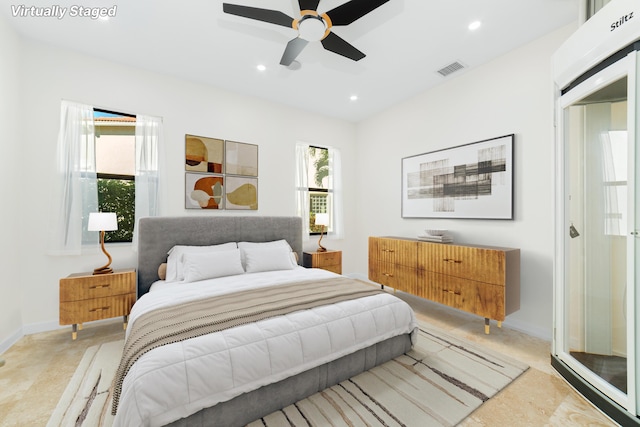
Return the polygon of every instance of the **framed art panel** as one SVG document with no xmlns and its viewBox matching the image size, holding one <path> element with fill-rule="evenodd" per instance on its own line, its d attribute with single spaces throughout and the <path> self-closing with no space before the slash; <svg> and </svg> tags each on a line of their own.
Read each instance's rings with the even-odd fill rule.
<svg viewBox="0 0 640 427">
<path fill-rule="evenodd" d="M 224 173 L 224 140 L 197 136 L 185 134 L 185 167 L 186 171 L 217 173 Z"/>
<path fill-rule="evenodd" d="M 229 141 L 225 141 L 226 145 L 225 151 L 226 167 L 225 173 L 230 174 L 258 177 L 258 145 Z"/>
<path fill-rule="evenodd" d="M 192 173 L 188 172 L 185 175 L 185 209 L 224 209 L 224 176 L 215 174 Z"/>
<path fill-rule="evenodd" d="M 513 134 L 409 157 L 402 158 L 402 218 L 456 218 L 479 219 L 513 219 L 513 155 L 514 135 Z"/>
<path fill-rule="evenodd" d="M 256 178 L 235 176 L 226 176 L 226 200 L 225 208 L 231 210 L 258 210 L 258 179 Z"/>
</svg>

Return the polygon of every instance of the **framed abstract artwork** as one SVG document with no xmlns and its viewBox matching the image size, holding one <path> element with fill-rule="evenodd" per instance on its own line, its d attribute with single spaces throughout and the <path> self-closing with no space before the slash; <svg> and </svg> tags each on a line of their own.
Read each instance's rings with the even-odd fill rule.
<svg viewBox="0 0 640 427">
<path fill-rule="evenodd" d="M 220 174 L 224 173 L 224 140 L 191 135 L 187 134 L 185 137 L 185 167 L 186 171 L 216 173 Z"/>
<path fill-rule="evenodd" d="M 258 145 L 186 134 L 185 139 L 185 209 L 207 209 L 220 210 L 224 209 L 239 210 L 258 210 Z"/>
<path fill-rule="evenodd" d="M 204 173 L 193 173 L 187 172 L 185 175 L 185 209 L 213 209 L 215 210 L 224 209 L 224 188 L 225 180 L 224 175 Z"/>
<path fill-rule="evenodd" d="M 258 177 L 258 145 L 229 141 L 225 141 L 225 161 L 226 173 L 229 174 Z"/>
<path fill-rule="evenodd" d="M 514 134 L 512 134 L 408 157 L 402 159 L 402 218 L 455 218 L 478 219 L 513 219 L 513 168 Z"/>
<path fill-rule="evenodd" d="M 241 176 L 226 176 L 226 198 L 225 203 L 226 209 L 233 210 L 258 210 L 258 182 L 257 178 Z"/>
</svg>

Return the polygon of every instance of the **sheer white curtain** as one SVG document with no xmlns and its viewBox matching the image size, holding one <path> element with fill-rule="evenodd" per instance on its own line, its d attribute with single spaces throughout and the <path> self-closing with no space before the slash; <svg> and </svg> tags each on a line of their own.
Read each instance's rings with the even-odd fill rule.
<svg viewBox="0 0 640 427">
<path fill-rule="evenodd" d="M 162 135 L 162 118 L 137 114 L 135 133 L 136 161 L 135 180 L 135 221 L 133 237 L 133 248 L 137 249 L 137 225 L 140 218 L 160 215 L 161 189 L 161 180 L 160 173 L 163 156 Z"/>
<path fill-rule="evenodd" d="M 93 110 L 92 106 L 66 101 L 62 101 L 57 148 L 56 181 L 54 190 L 54 204 L 57 203 L 50 228 L 49 253 L 56 255 L 78 255 L 87 249 L 98 250 L 98 233 L 86 233 L 89 213 L 97 211 L 98 205 Z"/>
<path fill-rule="evenodd" d="M 309 145 L 300 143 L 296 144 L 296 174 L 295 178 L 296 192 L 296 214 L 302 218 L 302 231 L 303 241 L 309 240 L 309 216 L 310 212 L 309 205 L 308 176 L 309 172 Z"/>
<path fill-rule="evenodd" d="M 339 150 L 334 148 L 329 148 L 329 186 L 330 190 L 333 194 L 333 201 L 332 205 L 333 213 L 333 230 L 329 233 L 332 237 L 340 239 L 344 237 L 343 199 L 342 182 L 342 170 L 341 155 Z"/>
</svg>

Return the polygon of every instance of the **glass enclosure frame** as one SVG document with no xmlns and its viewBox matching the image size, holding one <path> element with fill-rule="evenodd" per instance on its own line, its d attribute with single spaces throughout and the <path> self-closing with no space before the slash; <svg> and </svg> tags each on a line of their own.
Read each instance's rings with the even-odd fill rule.
<svg viewBox="0 0 640 427">
<path fill-rule="evenodd" d="M 636 193 L 636 182 L 638 175 L 636 157 L 636 127 L 639 121 L 637 108 L 637 52 L 633 51 L 623 58 L 582 82 L 558 98 L 555 115 L 556 119 L 556 174 L 555 243 L 556 258 L 554 276 L 557 284 L 555 288 L 554 325 L 552 353 L 585 381 L 635 416 L 639 407 L 637 390 L 639 379 L 636 374 L 638 365 L 637 354 L 639 345 L 636 334 L 640 329 L 637 324 L 638 313 L 636 307 L 640 307 L 640 295 L 636 292 L 637 272 L 634 266 L 638 264 L 636 225 L 637 217 L 635 206 L 640 202 Z M 569 354 L 569 337 L 568 288 L 570 259 L 569 255 L 571 218 L 569 202 L 570 188 L 570 174 L 568 137 L 569 129 L 565 124 L 567 109 L 577 102 L 627 76 L 627 137 L 629 145 L 627 194 L 631 196 L 627 207 L 628 229 L 626 236 L 626 307 L 627 319 L 626 323 L 627 389 L 626 394 L 618 389 L 586 367 Z"/>
</svg>

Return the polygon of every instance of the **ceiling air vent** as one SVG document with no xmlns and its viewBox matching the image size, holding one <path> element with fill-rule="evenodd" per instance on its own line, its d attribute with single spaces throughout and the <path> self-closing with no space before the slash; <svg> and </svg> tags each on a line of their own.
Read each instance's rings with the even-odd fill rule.
<svg viewBox="0 0 640 427">
<path fill-rule="evenodd" d="M 437 71 L 440 74 L 445 77 L 463 68 L 464 68 L 464 66 L 458 62 L 456 61 L 444 67 Z"/>
</svg>

